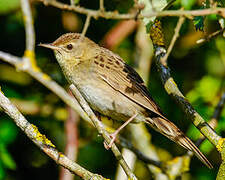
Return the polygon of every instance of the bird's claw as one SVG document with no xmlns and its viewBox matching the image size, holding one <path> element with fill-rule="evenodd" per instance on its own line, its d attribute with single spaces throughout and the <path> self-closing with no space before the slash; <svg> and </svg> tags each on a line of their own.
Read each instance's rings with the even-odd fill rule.
<svg viewBox="0 0 225 180">
<path fill-rule="evenodd" d="M 105 141 L 104 140 L 104 144 L 103 142 L 105 148 L 108 150 L 111 148 L 116 139 L 117 135 L 117 133 L 113 133 L 109 135 L 111 139 L 111 140 L 109 144 Z"/>
</svg>

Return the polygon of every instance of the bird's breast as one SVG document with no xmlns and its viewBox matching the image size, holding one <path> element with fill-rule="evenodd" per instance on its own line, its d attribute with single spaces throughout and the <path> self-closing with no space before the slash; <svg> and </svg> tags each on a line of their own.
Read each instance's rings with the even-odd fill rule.
<svg viewBox="0 0 225 180">
<path fill-rule="evenodd" d="M 81 83 L 77 86 L 79 90 L 91 107 L 93 109 L 97 111 L 106 116 L 110 117 L 115 120 L 118 120 L 125 121 L 130 117 L 139 112 L 143 111 L 143 108 L 129 99 L 125 96 L 119 92 L 114 89 L 106 83 L 100 79 L 96 79 L 96 78 L 97 77 L 93 76 L 86 79 Z M 142 121 L 143 117 L 139 114 L 140 115 L 136 118 L 136 121 Z"/>
</svg>

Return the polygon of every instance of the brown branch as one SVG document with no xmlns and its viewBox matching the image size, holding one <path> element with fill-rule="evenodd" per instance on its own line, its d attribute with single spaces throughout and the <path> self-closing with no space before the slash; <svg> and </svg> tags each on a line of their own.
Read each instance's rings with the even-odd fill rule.
<svg viewBox="0 0 225 180">
<path fill-rule="evenodd" d="M 14 66 L 16 69 L 27 72 L 30 75 L 41 83 L 46 87 L 49 89 L 62 99 L 66 104 L 70 106 L 77 112 L 78 112 L 81 117 L 85 120 L 89 122 L 91 122 L 91 121 L 88 116 L 87 116 L 79 105 L 77 101 L 73 98 L 71 98 L 69 94 L 59 85 L 54 81 L 46 74 L 40 71 L 38 67 L 30 67 L 30 65 L 25 63 L 27 62 L 23 60 L 23 59 L 4 52 L 0 51 L 0 59 Z"/>
<path fill-rule="evenodd" d="M 225 31 L 225 28 L 218 30 L 201 39 L 197 40 L 196 43 L 198 44 L 211 40 L 211 39 L 216 37 L 221 34 Z"/>
<path fill-rule="evenodd" d="M 77 100 L 80 104 L 83 109 L 87 114 L 90 118 L 97 129 L 100 135 L 101 134 L 105 140 L 108 144 L 111 142 L 111 139 L 108 133 L 105 129 L 103 124 L 98 119 L 91 109 L 88 104 L 82 96 L 79 91 L 74 85 L 70 85 L 70 88 Z M 111 149 L 117 159 L 125 172 L 130 179 L 135 180 L 137 179 L 133 173 L 131 171 L 129 167 L 125 161 L 116 145 L 113 142 Z"/>
<path fill-rule="evenodd" d="M 119 140 L 118 140 L 120 145 L 123 147 L 128 149 L 132 151 L 137 157 L 137 158 L 147 164 L 151 164 L 160 168 L 162 168 L 162 162 L 155 160 L 149 157 L 135 147 L 134 146 L 131 142 L 120 136 L 119 135 Z"/>
<path fill-rule="evenodd" d="M 104 0 L 99 0 L 99 7 L 100 11 L 104 12 L 105 11 L 104 4 Z"/>
<path fill-rule="evenodd" d="M 70 0 L 70 5 L 73 6 L 75 5 L 74 0 Z"/>
<path fill-rule="evenodd" d="M 166 51 L 161 48 L 158 49 L 162 52 L 156 57 L 156 62 L 158 69 L 160 73 L 161 79 L 165 89 L 169 95 L 171 95 L 180 106 L 185 113 L 193 123 L 199 130 L 213 145 L 217 146 L 219 139 L 221 138 L 208 124 L 197 112 L 192 106 L 190 103 L 184 96 L 179 89 L 175 82 L 170 73 L 170 69 L 169 68 L 164 66 L 161 62 L 161 58 L 164 57 Z"/>
<path fill-rule="evenodd" d="M 178 39 L 180 30 L 185 20 L 185 17 L 181 16 L 178 21 L 175 29 L 174 30 L 174 34 L 171 41 L 169 46 L 167 50 L 167 52 L 163 58 L 161 59 L 161 63 L 165 66 L 167 66 L 167 60 L 174 46 L 177 39 Z"/>
<path fill-rule="evenodd" d="M 34 51 L 35 45 L 35 35 L 34 30 L 32 17 L 29 1 L 27 0 L 21 0 L 21 7 L 23 15 L 23 19 L 25 24 L 26 40 L 26 50 L 32 52 Z"/>
<path fill-rule="evenodd" d="M 81 14 L 88 15 L 89 15 L 95 18 L 99 18 L 100 17 L 108 19 L 136 19 L 134 18 L 142 19 L 146 17 L 151 17 L 158 16 L 156 17 L 169 16 L 203 16 L 212 14 L 216 14 L 225 17 L 225 8 L 213 8 L 194 10 L 172 10 L 158 11 L 154 11 L 146 13 L 140 14 L 136 18 L 137 14 L 135 13 L 119 14 L 118 12 L 114 12 L 110 11 L 106 12 L 106 11 L 103 12 L 99 10 L 93 10 L 78 6 L 73 6 L 59 2 L 54 0 L 50 1 L 44 0 L 38 0 L 42 2 L 43 2 L 44 5 L 50 5 L 63 10 L 67 10 L 76 12 Z"/>
<path fill-rule="evenodd" d="M 214 112 L 209 122 L 207 123 L 209 123 L 211 127 L 215 129 L 217 127 L 219 118 L 220 118 L 222 111 L 224 107 L 225 101 L 225 92 L 223 92 L 221 97 L 218 103 L 215 108 Z M 204 136 L 203 138 L 199 138 L 196 143 L 196 145 L 200 146 L 200 144 L 205 140 Z"/>
<path fill-rule="evenodd" d="M 61 98 L 69 105 L 73 107 L 83 118 L 89 121 L 89 117 L 85 114 L 81 107 L 67 94 L 63 88 L 59 86 L 56 82 L 52 81 L 50 77 L 47 75 L 41 72 L 41 71 L 36 65 L 34 51 L 25 51 L 25 57 L 21 58 L 8 54 L 9 53 L 0 52 L 0 58 L 13 65 L 18 69 L 26 72 L 39 81 L 54 92 Z M 120 161 L 121 165 L 128 174 L 128 176 L 132 179 L 136 179 L 136 178 L 130 170 L 126 163 L 123 159 L 119 151 L 116 147 L 113 147 L 112 149 L 114 153 L 115 153 L 117 158 Z M 88 22 L 87 25 L 86 27 L 88 27 Z M 88 16 L 89 18 L 92 16 Z M 110 140 L 110 136 L 109 139 L 107 140 Z"/>
<path fill-rule="evenodd" d="M 143 124 L 139 124 L 135 125 L 131 124 L 130 123 L 129 128 L 131 134 L 132 140 L 137 148 L 141 150 L 142 154 L 142 155 L 146 154 L 146 158 L 140 154 L 137 154 L 137 157 L 142 158 L 142 160 L 148 160 L 145 158 L 151 159 L 151 164 L 150 162 L 147 166 L 149 170 L 153 175 L 154 179 L 159 180 L 168 180 L 168 176 L 164 173 L 164 168 L 162 168 L 158 154 L 156 151 L 155 147 L 151 142 L 151 135 Z M 138 57 L 138 66 L 137 70 L 143 79 L 147 84 L 148 81 L 150 68 L 152 60 L 151 56 L 153 55 L 152 43 L 149 38 L 149 37 L 146 32 L 145 25 L 144 27 L 143 21 L 139 23 L 138 31 L 136 37 L 136 41 L 139 52 Z"/>
<path fill-rule="evenodd" d="M 51 141 L 47 139 L 45 135 L 43 135 L 38 131 L 37 127 L 32 124 L 29 123 L 25 118 L 18 110 L 9 100 L 9 99 L 5 97 L 3 93 L 0 90 L 0 107 L 13 119 L 16 124 L 33 142 L 44 152 L 50 157 L 58 164 L 66 168 L 75 174 L 86 180 L 93 179 L 103 180 L 106 179 L 97 174 L 94 174 L 85 169 L 77 164 L 61 153 L 59 152 L 51 142 Z"/>
<path fill-rule="evenodd" d="M 87 15 L 86 19 L 82 32 L 82 36 L 86 36 L 85 35 L 90 24 L 91 16 L 89 15 Z"/>
<path fill-rule="evenodd" d="M 153 41 L 155 48 L 156 63 L 160 74 L 161 80 L 167 93 L 174 98 L 176 102 L 180 105 L 182 109 L 188 117 L 204 136 L 215 146 L 217 146 L 220 139 L 222 139 L 208 124 L 197 112 L 192 106 L 190 103 L 184 96 L 179 89 L 170 73 L 170 68 L 165 66 L 161 63 L 161 59 L 165 56 L 166 52 L 165 48 L 163 46 L 159 46 L 158 43 L 163 44 L 162 39 L 157 39 L 152 35 L 161 35 L 162 33 L 161 27 L 159 21 L 155 21 L 158 23 L 156 26 L 152 26 L 151 33 L 152 33 L 151 37 Z"/>
<path fill-rule="evenodd" d="M 134 170 L 135 166 L 136 159 L 137 159 L 135 154 L 130 150 L 125 148 L 124 147 L 121 151 L 122 155 L 129 166 L 131 170 Z M 120 165 L 121 164 L 118 164 L 115 176 L 115 180 L 127 180 L 127 176 L 123 169 Z"/>
<path fill-rule="evenodd" d="M 220 118 L 225 102 L 225 92 L 223 92 L 223 93 L 218 104 L 217 105 L 213 114 L 212 119 L 214 119 L 218 120 Z"/>
</svg>

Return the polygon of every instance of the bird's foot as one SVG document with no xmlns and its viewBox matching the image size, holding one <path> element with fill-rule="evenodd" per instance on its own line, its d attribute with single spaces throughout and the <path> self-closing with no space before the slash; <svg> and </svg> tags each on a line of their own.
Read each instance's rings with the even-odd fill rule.
<svg viewBox="0 0 225 180">
<path fill-rule="evenodd" d="M 135 113 L 132 117 L 127 120 L 122 126 L 117 129 L 114 133 L 110 134 L 110 136 L 111 140 L 109 144 L 105 141 L 104 142 L 104 146 L 107 150 L 111 148 L 116 139 L 117 136 L 122 129 L 126 126 L 134 119 L 135 119 L 135 118 L 138 114 L 139 113 Z"/>
<path fill-rule="evenodd" d="M 108 151 L 110 149 L 115 141 L 117 136 L 119 132 L 117 131 L 115 131 L 115 132 L 109 135 L 111 139 L 110 143 L 108 144 L 105 140 L 104 142 L 104 146 Z"/>
</svg>

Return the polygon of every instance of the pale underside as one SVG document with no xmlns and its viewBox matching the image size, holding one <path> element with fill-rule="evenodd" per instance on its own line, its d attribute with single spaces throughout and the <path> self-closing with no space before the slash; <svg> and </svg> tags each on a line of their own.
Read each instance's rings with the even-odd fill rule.
<svg viewBox="0 0 225 180">
<path fill-rule="evenodd" d="M 82 62 L 74 68 L 74 74 L 71 80 L 78 88 L 93 109 L 99 112 L 104 115 L 111 117 L 112 119 L 125 121 L 136 113 L 138 114 L 134 121 L 135 122 L 145 121 L 146 115 L 151 113 L 164 118 L 161 113 L 159 108 L 150 96 L 146 87 L 143 81 L 139 75 L 130 67 L 122 61 L 120 57 L 114 54 L 107 50 L 102 48 L 106 56 L 102 56 L 101 50 L 99 54 L 91 59 Z"/>
<path fill-rule="evenodd" d="M 125 121 L 135 114 L 138 114 L 133 122 L 145 122 L 152 126 L 153 128 L 187 149 L 194 151 L 197 156 L 210 168 L 213 167 L 207 159 L 191 141 L 191 140 L 184 135 L 175 125 L 163 116 L 161 111 L 150 95 L 142 79 L 132 68 L 125 64 L 119 56 L 106 49 L 100 47 L 86 38 L 86 42 L 90 41 L 93 49 L 93 56 L 86 58 L 72 60 L 68 53 L 67 56 L 70 58 L 63 58 L 61 53 L 56 53 L 57 58 L 67 79 L 77 87 L 91 107 L 94 110 L 117 121 Z M 86 48 L 85 56 L 90 55 L 91 49 Z M 69 34 L 68 36 L 74 37 L 74 34 Z"/>
</svg>

